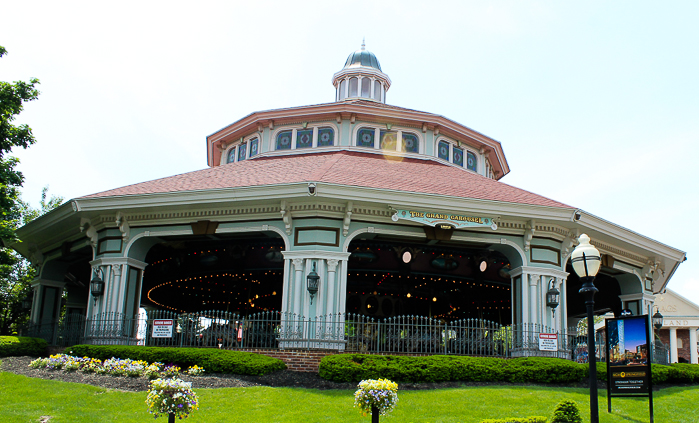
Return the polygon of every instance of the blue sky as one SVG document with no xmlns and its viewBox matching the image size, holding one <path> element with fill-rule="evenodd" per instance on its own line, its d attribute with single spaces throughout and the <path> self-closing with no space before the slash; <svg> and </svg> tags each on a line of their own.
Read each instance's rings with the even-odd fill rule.
<svg viewBox="0 0 699 423">
<path fill-rule="evenodd" d="M 0 80 L 40 78 L 41 99 L 27 106 L 19 120 L 31 125 L 39 142 L 28 150 L 18 152 L 26 178 L 23 198 L 37 204 L 42 186 L 49 185 L 52 193 L 68 198 L 206 167 L 205 136 L 253 111 L 334 101 L 331 78 L 365 36 L 367 48 L 376 54 L 393 84 L 386 96 L 390 104 L 441 114 L 502 142 L 512 172 L 501 181 L 574 206 L 688 253 L 688 261 L 680 266 L 669 287 L 699 304 L 699 230 L 693 221 L 699 214 L 699 115 L 699 24 L 699 3 L 690 1 L 656 2 L 465 1 L 445 2 L 379 1 L 333 2 L 131 2 L 24 1 L 4 3 L 0 42 L 10 53 L 0 61 Z"/>
</svg>

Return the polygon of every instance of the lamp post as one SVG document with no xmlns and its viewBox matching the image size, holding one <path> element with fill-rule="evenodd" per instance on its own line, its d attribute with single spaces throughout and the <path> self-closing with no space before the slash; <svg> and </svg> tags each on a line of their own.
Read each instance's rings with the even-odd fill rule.
<svg viewBox="0 0 699 423">
<path fill-rule="evenodd" d="M 653 345 L 653 353 L 655 357 L 656 349 L 658 340 L 662 346 L 662 342 L 660 339 L 660 334 L 659 332 L 663 325 L 663 315 L 661 314 L 656 305 L 656 312 L 651 316 L 653 326 L 657 334 L 657 342 L 654 336 Z"/>
<path fill-rule="evenodd" d="M 590 239 L 585 233 L 578 238 L 579 244 L 572 253 L 571 258 L 571 263 L 575 272 L 583 283 L 579 293 L 584 295 L 586 300 L 587 316 L 589 378 L 590 392 L 590 407 L 591 423 L 599 423 L 597 388 L 596 359 L 595 344 L 594 313 L 594 296 L 598 291 L 593 282 L 601 264 L 601 257 L 599 252 L 595 247 L 590 244 Z"/>
</svg>

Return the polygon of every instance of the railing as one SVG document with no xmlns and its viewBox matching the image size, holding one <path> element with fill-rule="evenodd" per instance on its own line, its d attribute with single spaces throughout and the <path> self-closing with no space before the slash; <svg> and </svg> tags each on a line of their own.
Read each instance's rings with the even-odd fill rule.
<svg viewBox="0 0 699 423">
<path fill-rule="evenodd" d="M 560 331 L 538 324 L 522 324 L 503 326 L 497 323 L 480 319 L 468 319 L 446 322 L 422 316 L 402 316 L 380 319 L 349 313 L 334 314 L 309 318 L 295 314 L 276 312 L 264 312 L 245 316 L 234 313 L 213 310 L 203 312 L 182 314 L 166 311 L 150 311 L 147 316 L 128 316 L 118 313 L 104 313 L 87 319 L 80 315 L 67 315 L 57 324 L 32 325 L 24 333 L 46 339 L 51 345 L 66 346 L 81 343 L 160 346 L 167 347 L 203 347 L 233 349 L 330 349 L 352 352 L 397 354 L 437 354 L 502 357 L 543 356 L 564 358 L 583 362 L 587 361 L 586 335 L 581 336 L 572 330 Z M 541 348 L 539 336 L 541 334 L 555 334 L 555 342 L 548 342 L 548 348 Z M 597 351 L 603 351 L 602 345 L 600 337 Z M 598 353 L 601 361 L 604 356 Z"/>
</svg>

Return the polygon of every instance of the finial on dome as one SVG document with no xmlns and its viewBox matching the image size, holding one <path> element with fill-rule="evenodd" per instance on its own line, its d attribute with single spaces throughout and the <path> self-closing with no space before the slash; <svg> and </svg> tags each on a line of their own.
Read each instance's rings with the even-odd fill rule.
<svg viewBox="0 0 699 423">
<path fill-rule="evenodd" d="M 363 40 L 361 46 L 361 50 L 365 50 L 365 37 L 363 37 Z"/>
</svg>

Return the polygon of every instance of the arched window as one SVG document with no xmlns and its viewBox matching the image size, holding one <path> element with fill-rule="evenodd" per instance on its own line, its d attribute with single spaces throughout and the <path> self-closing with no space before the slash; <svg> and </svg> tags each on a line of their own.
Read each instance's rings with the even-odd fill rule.
<svg viewBox="0 0 699 423">
<path fill-rule="evenodd" d="M 477 159 L 475 154 L 469 151 L 467 153 L 467 169 L 474 171 L 477 171 Z"/>
<path fill-rule="evenodd" d="M 390 151 L 395 151 L 396 149 L 397 137 L 397 133 L 395 132 L 384 131 L 380 131 L 380 149 Z"/>
<path fill-rule="evenodd" d="M 238 146 L 238 161 L 242 161 L 246 159 L 247 144 L 244 143 Z"/>
<path fill-rule="evenodd" d="M 297 133 L 296 148 L 308 148 L 312 147 L 313 137 L 313 129 L 307 129 L 305 130 L 298 130 Z"/>
<path fill-rule="evenodd" d="M 282 131 L 277 135 L 276 146 L 276 150 L 286 150 L 291 149 L 292 131 Z"/>
<path fill-rule="evenodd" d="M 226 163 L 232 163 L 235 161 L 236 153 L 236 148 L 234 147 L 229 150 Z"/>
<path fill-rule="evenodd" d="M 371 79 L 367 78 L 363 78 L 362 80 L 361 87 L 361 96 L 366 98 L 370 98 L 371 92 Z"/>
<path fill-rule="evenodd" d="M 249 157 L 253 157 L 258 154 L 259 150 L 259 140 L 258 138 L 254 138 L 249 141 L 250 147 Z"/>
<path fill-rule="evenodd" d="M 318 140 L 317 144 L 319 147 L 328 146 L 334 146 L 334 132 L 333 128 L 327 127 L 323 127 L 318 129 Z"/>
<path fill-rule="evenodd" d="M 463 149 L 455 147 L 454 145 L 453 150 L 453 163 L 455 164 L 463 167 L 464 162 L 463 153 Z"/>
<path fill-rule="evenodd" d="M 358 95 L 358 78 L 354 77 L 349 79 L 349 97 L 357 97 Z"/>
<path fill-rule="evenodd" d="M 340 92 L 339 99 L 342 100 L 346 97 L 345 94 L 347 85 L 347 81 L 343 79 L 340 84 L 339 91 L 340 89 Z"/>
<path fill-rule="evenodd" d="M 448 142 L 444 141 L 440 141 L 438 145 L 438 157 L 441 159 L 449 161 L 449 150 L 450 146 Z"/>
<path fill-rule="evenodd" d="M 381 91 L 382 87 L 381 83 L 377 80 L 374 84 L 374 94 L 373 98 L 380 101 L 381 99 Z"/>
<path fill-rule="evenodd" d="M 419 153 L 419 142 L 418 138 L 415 134 L 402 132 L 402 149 L 404 152 L 415 153 Z"/>
</svg>

